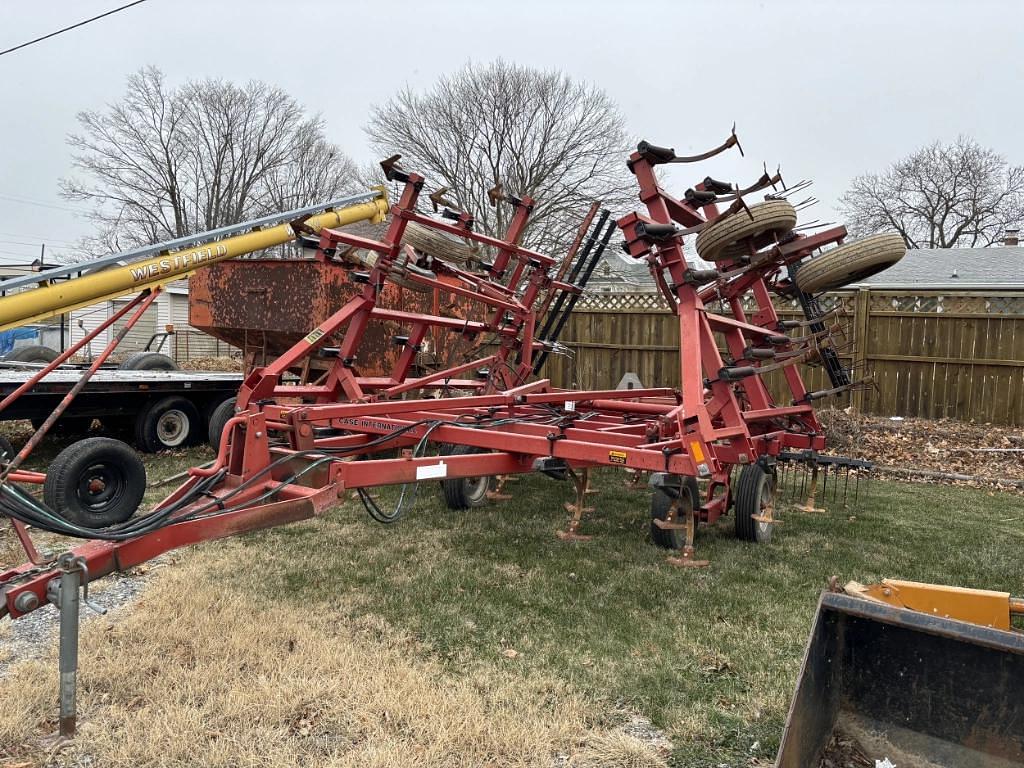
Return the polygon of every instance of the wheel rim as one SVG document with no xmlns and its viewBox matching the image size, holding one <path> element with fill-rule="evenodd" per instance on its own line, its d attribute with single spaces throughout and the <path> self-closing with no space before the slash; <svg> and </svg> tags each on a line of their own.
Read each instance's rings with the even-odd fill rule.
<svg viewBox="0 0 1024 768">
<path fill-rule="evenodd" d="M 101 514 L 111 507 L 117 504 L 123 496 L 125 491 L 125 476 L 122 469 L 114 465 L 103 463 L 98 463 L 90 466 L 82 474 L 77 485 L 76 494 L 83 507 L 93 514 Z"/>
<path fill-rule="evenodd" d="M 161 415 L 156 426 L 157 436 L 162 445 L 169 447 L 176 447 L 182 444 L 188 436 L 190 423 L 188 417 L 183 411 L 176 409 L 171 409 Z"/>
<path fill-rule="evenodd" d="M 489 476 L 478 476 L 464 479 L 463 484 L 464 494 L 467 500 L 471 503 L 477 503 L 483 500 L 486 496 L 490 480 Z"/>
<path fill-rule="evenodd" d="M 766 480 L 761 490 L 758 509 L 758 516 L 763 519 L 756 521 L 758 538 L 767 538 L 771 533 L 773 524 L 774 502 L 774 493 L 770 483 Z"/>
</svg>

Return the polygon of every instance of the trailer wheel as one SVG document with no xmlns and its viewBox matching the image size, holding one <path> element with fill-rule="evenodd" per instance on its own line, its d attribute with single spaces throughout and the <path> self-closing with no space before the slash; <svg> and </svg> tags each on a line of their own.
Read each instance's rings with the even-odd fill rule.
<svg viewBox="0 0 1024 768">
<path fill-rule="evenodd" d="M 796 274 L 796 282 L 802 292 L 812 294 L 837 289 L 865 279 L 894 265 L 905 255 L 907 248 L 901 235 L 894 233 L 887 233 L 867 237 L 829 250 L 811 258 L 800 266 Z"/>
<path fill-rule="evenodd" d="M 210 413 L 208 420 L 208 442 L 215 452 L 219 450 L 223 432 L 228 420 L 235 415 L 236 397 L 230 397 L 217 405 Z"/>
<path fill-rule="evenodd" d="M 797 215 L 793 205 L 784 200 L 771 200 L 749 206 L 751 216 L 742 210 L 711 222 L 697 237 L 696 248 L 700 257 L 709 261 L 721 261 L 747 255 L 747 251 L 740 242 L 748 238 L 774 233 L 781 236 L 792 230 L 797 223 Z"/>
<path fill-rule="evenodd" d="M 198 411 L 192 402 L 182 397 L 172 396 L 149 403 L 138 416 L 135 422 L 135 441 L 138 448 L 143 451 L 153 453 L 164 450 L 172 450 L 184 447 L 195 443 L 201 434 L 201 421 Z"/>
<path fill-rule="evenodd" d="M 480 507 L 486 503 L 491 481 L 491 476 L 472 477 L 447 479 L 442 481 L 442 488 L 445 502 L 448 508 L 454 510 L 463 510 Z M 443 452 L 443 455 L 464 455 L 484 452 L 480 448 L 463 445 L 457 445 Z"/>
<path fill-rule="evenodd" d="M 14 350 L 5 356 L 3 360 L 10 361 L 32 363 L 47 363 L 51 362 L 57 358 L 58 354 L 55 350 L 41 345 L 31 345 Z"/>
<path fill-rule="evenodd" d="M 744 465 L 737 480 L 734 502 L 735 528 L 736 534 L 741 540 L 762 543 L 770 542 L 773 528 L 774 498 L 775 482 L 774 473 L 770 474 L 759 464 Z"/>
<path fill-rule="evenodd" d="M 144 351 L 135 353 L 130 356 L 119 365 L 119 370 L 162 371 L 176 371 L 180 368 L 173 359 L 166 355 L 160 353 Z"/>
<path fill-rule="evenodd" d="M 683 548 L 686 543 L 686 532 L 681 529 L 662 529 L 655 524 L 653 520 L 666 520 L 670 511 L 673 499 L 661 489 L 653 491 L 650 507 L 652 521 L 650 527 L 652 540 L 657 545 L 664 548 L 677 550 Z M 684 477 L 681 489 L 681 505 L 685 505 L 688 499 L 692 510 L 700 507 L 700 489 L 695 477 Z"/>
<path fill-rule="evenodd" d="M 75 442 L 59 453 L 47 470 L 43 493 L 45 503 L 64 518 L 85 528 L 100 528 L 120 523 L 130 518 L 139 507 L 146 490 L 146 471 L 141 459 L 127 444 L 110 438 L 96 437 Z"/>
</svg>

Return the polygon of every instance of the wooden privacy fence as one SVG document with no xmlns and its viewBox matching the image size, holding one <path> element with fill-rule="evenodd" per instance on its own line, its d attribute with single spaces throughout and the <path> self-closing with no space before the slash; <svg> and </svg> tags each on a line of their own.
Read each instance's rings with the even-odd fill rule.
<svg viewBox="0 0 1024 768">
<path fill-rule="evenodd" d="M 825 308 L 839 307 L 839 321 L 847 331 L 847 345 L 843 350 L 844 364 L 872 373 L 875 387 L 823 401 L 841 407 L 850 405 L 869 414 L 937 418 L 1016 425 L 1024 425 L 1024 291 L 959 292 L 861 289 L 824 296 Z M 559 386 L 595 389 L 615 387 L 625 372 L 636 372 L 644 386 L 679 386 L 678 323 L 657 294 L 595 294 L 581 299 L 559 339 L 573 354 L 550 356 L 543 373 Z M 820 367 L 801 368 L 809 390 L 826 389 L 831 385 Z M 778 301 L 777 308 L 782 319 L 803 317 L 796 302 Z M 782 398 L 778 373 L 765 378 L 778 399 Z"/>
</svg>

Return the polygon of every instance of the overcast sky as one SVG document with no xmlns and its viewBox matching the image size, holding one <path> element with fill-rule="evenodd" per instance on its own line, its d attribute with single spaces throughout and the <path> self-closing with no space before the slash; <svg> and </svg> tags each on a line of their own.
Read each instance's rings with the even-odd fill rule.
<svg viewBox="0 0 1024 768">
<path fill-rule="evenodd" d="M 76 128 L 75 113 L 120 99 L 126 75 L 150 63 L 162 69 L 172 85 L 190 78 L 260 79 L 284 87 L 310 110 L 324 115 L 328 135 L 360 163 L 371 159 L 362 130 L 369 108 L 406 84 L 422 89 L 468 61 L 484 62 L 499 57 L 543 68 L 557 68 L 603 87 L 620 106 L 635 137 L 675 147 L 679 154 L 701 152 L 723 140 L 734 120 L 748 157 L 731 153 L 700 166 L 675 168 L 666 185 L 679 195 L 700 174 L 749 184 L 760 173 L 762 160 L 781 165 L 786 179 L 814 178 L 813 192 L 822 202 L 803 217 L 833 219 L 832 205 L 855 174 L 880 169 L 921 145 L 967 133 L 1017 163 L 1024 162 L 1021 138 L 1024 121 L 1024 2 L 869 1 L 685 2 L 434 1 L 384 3 L 300 0 L 149 0 L 140 6 L 0 58 L 0 261 L 31 261 L 43 240 L 58 249 L 90 230 L 78 207 L 58 197 L 58 180 L 72 172 L 65 136 Z M 123 4 L 124 0 L 0 0 L 0 50 Z"/>
</svg>

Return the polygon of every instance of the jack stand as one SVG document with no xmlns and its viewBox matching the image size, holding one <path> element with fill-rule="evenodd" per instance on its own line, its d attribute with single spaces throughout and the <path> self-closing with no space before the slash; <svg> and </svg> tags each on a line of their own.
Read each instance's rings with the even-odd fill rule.
<svg viewBox="0 0 1024 768">
<path fill-rule="evenodd" d="M 572 514 L 565 531 L 556 531 L 556 536 L 563 541 L 591 541 L 592 536 L 577 533 L 584 513 L 593 512 L 593 507 L 585 507 L 585 499 L 589 486 L 589 469 L 584 469 L 578 474 L 570 468 L 569 472 L 576 490 L 576 503 L 565 502 L 565 509 Z"/>
<path fill-rule="evenodd" d="M 503 492 L 506 483 L 516 481 L 520 478 L 515 476 L 505 475 L 498 475 L 496 478 L 496 487 L 492 490 L 486 491 L 486 497 L 492 501 L 507 501 L 513 498 L 512 494 Z"/>
<path fill-rule="evenodd" d="M 812 470 L 811 480 L 807 498 L 804 504 L 794 508 L 797 510 L 810 513 L 823 513 L 827 510 L 815 506 L 815 497 L 817 489 L 819 470 L 819 466 L 814 464 Z"/>
<path fill-rule="evenodd" d="M 694 559 L 695 551 L 694 545 L 696 526 L 696 512 L 689 503 L 685 506 L 690 507 L 685 514 L 686 520 L 682 526 L 685 530 L 686 536 L 686 541 L 680 557 L 670 557 L 665 561 L 671 566 L 686 568 L 708 567 L 711 561 Z M 679 512 L 680 505 L 678 498 L 673 504 L 673 508 L 669 516 L 671 523 L 678 526 L 674 521 Z"/>
<path fill-rule="evenodd" d="M 47 599 L 58 608 L 60 618 L 59 641 L 59 722 L 58 731 L 49 741 L 56 746 L 70 740 L 75 736 L 77 723 L 76 701 L 80 615 L 79 610 L 79 589 L 82 588 L 81 602 L 98 613 L 103 614 L 107 611 L 88 599 L 88 572 L 84 558 L 65 553 L 57 560 L 61 577 L 52 579 L 47 586 Z"/>
</svg>

